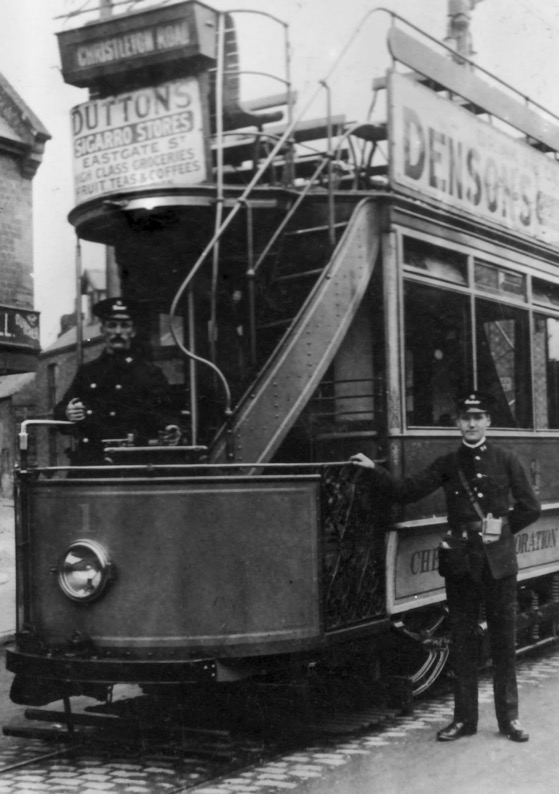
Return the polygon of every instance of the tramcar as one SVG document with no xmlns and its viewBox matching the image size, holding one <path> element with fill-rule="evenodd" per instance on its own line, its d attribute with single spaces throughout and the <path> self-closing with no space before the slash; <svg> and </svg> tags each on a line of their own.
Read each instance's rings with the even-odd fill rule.
<svg viewBox="0 0 559 794">
<path fill-rule="evenodd" d="M 404 476 L 458 444 L 451 417 L 456 396 L 472 384 L 495 397 L 492 436 L 519 454 L 543 503 L 542 517 L 516 537 L 519 564 L 519 649 L 555 639 L 559 612 L 559 286 L 558 255 L 559 120 L 539 106 L 394 14 L 386 19 L 391 68 L 372 83 L 373 94 L 356 121 L 330 108 L 329 79 L 345 65 L 340 59 L 316 92 L 325 99 L 326 115 L 310 119 L 298 108 L 287 65 L 281 81 L 285 92 L 247 103 L 241 97 L 235 15 L 192 0 L 95 23 L 59 35 L 66 82 L 91 88 L 91 99 L 74 110 L 77 195 L 70 219 L 79 238 L 114 247 L 108 280 L 117 293 L 143 302 L 142 339 L 151 341 L 154 360 L 173 375 L 177 406 L 184 412 L 183 443 L 175 448 L 107 441 L 107 465 L 92 471 L 46 461 L 28 449 L 28 435 L 57 429 L 47 420 L 23 422 L 17 484 L 17 639 L 7 656 L 15 702 L 39 704 L 81 692 L 100 695 L 118 681 L 153 686 L 232 681 L 318 663 L 362 665 L 374 676 L 400 676 L 417 695 L 435 680 L 448 660 L 443 581 L 437 571 L 437 545 L 445 526 L 445 502 L 439 494 L 403 508 L 388 504 L 347 461 L 359 450 Z M 113 164 L 115 176 L 99 176 L 98 163 Z"/>
</svg>

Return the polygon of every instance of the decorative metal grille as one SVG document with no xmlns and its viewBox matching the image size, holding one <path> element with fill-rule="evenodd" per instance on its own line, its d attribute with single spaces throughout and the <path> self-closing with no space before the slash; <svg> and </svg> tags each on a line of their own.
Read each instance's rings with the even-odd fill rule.
<svg viewBox="0 0 559 794">
<path fill-rule="evenodd" d="M 385 615 L 384 531 L 375 519 L 375 510 L 366 478 L 361 471 L 351 467 L 339 465 L 325 468 L 322 473 L 323 592 L 325 624 L 327 630 L 363 623 Z"/>
</svg>

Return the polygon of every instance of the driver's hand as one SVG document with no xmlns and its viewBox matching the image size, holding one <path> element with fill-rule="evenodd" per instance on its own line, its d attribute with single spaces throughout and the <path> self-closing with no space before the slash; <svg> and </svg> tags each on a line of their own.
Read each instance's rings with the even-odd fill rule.
<svg viewBox="0 0 559 794">
<path fill-rule="evenodd" d="M 178 444 L 180 440 L 181 436 L 181 432 L 180 428 L 176 425 L 167 425 L 164 430 L 159 437 L 162 444 L 169 446 L 174 446 Z"/>
<path fill-rule="evenodd" d="M 85 407 L 79 398 L 74 398 L 69 401 L 66 407 L 65 413 L 68 420 L 73 422 L 77 422 L 81 421 L 85 419 L 86 415 Z"/>
</svg>

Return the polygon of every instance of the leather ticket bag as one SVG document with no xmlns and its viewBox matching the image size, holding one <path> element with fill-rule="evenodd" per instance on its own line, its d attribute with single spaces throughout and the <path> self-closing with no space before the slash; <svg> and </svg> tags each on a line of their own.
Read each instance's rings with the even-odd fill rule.
<svg viewBox="0 0 559 794">
<path fill-rule="evenodd" d="M 447 535 L 440 543 L 438 549 L 438 570 L 440 575 L 444 577 L 459 577 L 464 575 L 469 572 L 468 556 L 467 539 L 460 537 L 455 537 L 451 535 Z"/>
</svg>

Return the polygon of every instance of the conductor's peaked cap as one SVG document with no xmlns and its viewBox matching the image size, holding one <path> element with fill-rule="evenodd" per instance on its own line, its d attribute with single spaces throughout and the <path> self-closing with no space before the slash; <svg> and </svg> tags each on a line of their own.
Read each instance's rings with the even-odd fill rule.
<svg viewBox="0 0 559 794">
<path fill-rule="evenodd" d="M 139 316 L 140 312 L 139 304 L 133 301 L 119 297 L 117 298 L 108 298 L 98 302 L 93 306 L 92 310 L 95 315 L 103 321 L 114 319 L 128 319 L 133 321 Z"/>
<path fill-rule="evenodd" d="M 487 413 L 491 412 L 493 401 L 492 395 L 484 392 L 472 390 L 461 397 L 457 402 L 457 409 L 459 413 L 478 412 L 483 412 Z"/>
</svg>

